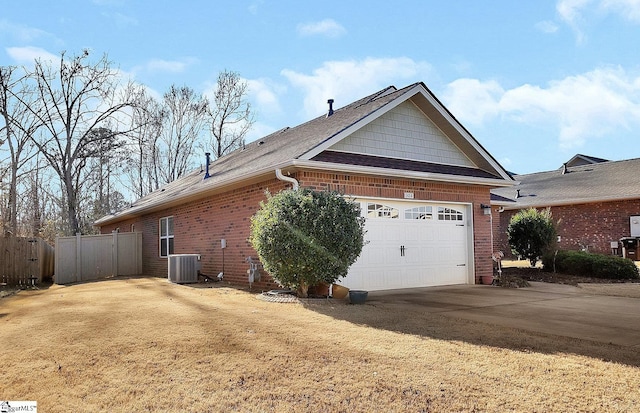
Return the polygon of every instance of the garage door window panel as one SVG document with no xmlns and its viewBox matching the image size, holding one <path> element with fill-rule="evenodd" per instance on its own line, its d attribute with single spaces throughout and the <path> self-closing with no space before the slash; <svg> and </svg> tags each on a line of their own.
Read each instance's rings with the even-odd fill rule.
<svg viewBox="0 0 640 413">
<path fill-rule="evenodd" d="M 399 218 L 399 210 L 391 206 L 375 203 L 367 203 L 367 218 L 384 218 L 395 219 Z"/>
<path fill-rule="evenodd" d="M 438 221 L 463 221 L 464 217 L 462 212 L 451 208 L 443 207 L 438 207 Z"/>
<path fill-rule="evenodd" d="M 433 208 L 430 206 L 418 206 L 413 208 L 407 209 L 405 211 L 405 219 L 409 220 L 416 219 L 433 219 Z"/>
</svg>

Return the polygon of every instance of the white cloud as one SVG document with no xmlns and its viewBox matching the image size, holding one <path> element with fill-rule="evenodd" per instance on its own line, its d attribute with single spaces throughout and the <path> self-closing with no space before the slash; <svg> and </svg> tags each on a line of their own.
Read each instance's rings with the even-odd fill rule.
<svg viewBox="0 0 640 413">
<path fill-rule="evenodd" d="M 640 23 L 640 0 L 602 0 L 601 5 L 604 9 L 612 11 L 619 14 L 626 19 L 631 21 Z"/>
<path fill-rule="evenodd" d="M 556 5 L 556 9 L 561 18 L 572 28 L 576 36 L 576 40 L 580 45 L 586 41 L 586 34 L 581 30 L 582 22 L 582 10 L 593 0 L 559 0 Z"/>
<path fill-rule="evenodd" d="M 456 80 L 448 85 L 443 94 L 443 100 L 447 102 L 447 108 L 459 119 L 469 123 L 478 125 L 483 123 L 486 119 L 496 117 L 499 113 L 499 101 L 506 91 L 495 81 L 480 82 L 480 80 L 464 78 Z"/>
<path fill-rule="evenodd" d="M 254 79 L 252 80 L 246 80 L 248 88 L 247 93 L 250 100 L 254 103 L 254 107 L 262 113 L 272 114 L 277 113 L 281 113 L 282 110 L 277 96 L 287 91 L 284 86 L 277 85 L 267 79 Z"/>
<path fill-rule="evenodd" d="M 253 124 L 251 128 L 248 132 L 245 139 L 246 143 L 251 142 L 264 137 L 278 130 L 272 126 L 262 122 L 258 121 Z"/>
<path fill-rule="evenodd" d="M 546 20 L 548 21 L 541 21 L 535 24 L 535 28 L 541 32 L 545 33 L 550 34 L 554 33 L 558 31 L 558 26 L 556 23 Z"/>
<path fill-rule="evenodd" d="M 250 79 L 240 78 L 240 81 L 246 82 L 247 86 L 246 94 L 243 98 L 251 104 L 251 111 L 255 121 L 246 136 L 246 142 L 250 142 L 273 132 L 277 129 L 265 121 L 260 121 L 260 119 L 268 119 L 272 121 L 283 113 L 279 100 L 279 96 L 286 93 L 286 87 L 275 83 L 269 79 L 264 78 L 256 79 Z M 203 94 L 211 103 L 214 100 L 215 92 L 217 88 L 217 79 L 206 82 Z M 243 125 L 235 125 L 239 128 Z"/>
<path fill-rule="evenodd" d="M 252 112 L 260 115 L 264 114 L 271 115 L 277 115 L 283 113 L 279 100 L 279 96 L 286 93 L 286 87 L 275 83 L 269 79 L 264 78 L 254 79 L 247 79 L 241 78 L 240 80 L 247 83 L 247 90 L 244 98 L 251 103 Z M 218 82 L 214 81 L 206 82 L 203 95 L 212 101 L 214 97 Z"/>
<path fill-rule="evenodd" d="M 336 38 L 346 34 L 346 29 L 341 25 L 332 19 L 325 19 L 318 22 L 312 22 L 303 24 L 299 24 L 297 27 L 298 33 L 303 36 L 307 36 L 320 35 L 332 38 Z"/>
<path fill-rule="evenodd" d="M 586 35 L 583 29 L 588 19 L 592 18 L 598 13 L 602 15 L 611 13 L 616 14 L 627 20 L 636 23 L 640 23 L 640 0 L 559 0 L 556 4 L 556 9 L 560 18 L 566 22 L 572 29 L 576 35 L 576 39 L 579 45 L 586 41 Z"/>
<path fill-rule="evenodd" d="M 0 33 L 7 33 L 21 43 L 28 43 L 41 38 L 50 38 L 56 41 L 58 41 L 52 34 L 40 29 L 19 24 L 15 24 L 5 19 L 0 19 Z"/>
<path fill-rule="evenodd" d="M 338 108 L 382 88 L 398 82 L 395 86 L 402 87 L 414 82 L 427 79 L 431 73 L 431 67 L 428 63 L 415 61 L 405 57 L 398 58 L 367 58 L 363 60 L 333 61 L 326 62 L 310 74 L 305 74 L 286 69 L 281 71 L 282 75 L 287 78 L 293 87 L 301 90 L 304 95 L 304 106 L 303 117 L 316 117 L 327 110 L 327 100 L 331 98 L 335 99 L 335 107 Z"/>
<path fill-rule="evenodd" d="M 482 82 L 475 79 L 460 79 L 449 84 L 443 96 L 447 106 L 463 123 L 467 122 L 478 124 L 498 119 L 531 125 L 546 126 L 550 125 L 558 131 L 559 145 L 564 149 L 582 146 L 587 140 L 635 127 L 640 127 L 640 76 L 630 76 L 621 68 L 601 68 L 593 71 L 551 82 L 545 87 L 530 85 L 523 85 L 506 91 L 495 81 Z"/>
<path fill-rule="evenodd" d="M 582 11 L 588 4 L 593 2 L 593 0 L 559 0 L 556 5 L 556 9 L 561 18 L 570 24 L 577 21 L 581 18 Z"/>
<path fill-rule="evenodd" d="M 60 56 L 51 53 L 41 48 L 29 46 L 27 47 L 10 47 L 5 49 L 7 54 L 17 63 L 21 64 L 30 65 L 34 64 L 35 60 L 38 59 L 52 61 L 60 61 Z"/>
</svg>

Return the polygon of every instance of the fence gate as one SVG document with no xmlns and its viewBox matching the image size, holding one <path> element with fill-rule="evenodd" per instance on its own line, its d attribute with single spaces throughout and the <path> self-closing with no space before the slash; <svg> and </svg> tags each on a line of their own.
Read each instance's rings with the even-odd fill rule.
<svg viewBox="0 0 640 413">
<path fill-rule="evenodd" d="M 60 237 L 56 238 L 55 268 L 54 283 L 59 284 L 65 284 L 83 281 L 88 281 L 111 276 L 142 275 L 142 233 L 138 232 L 124 233 L 115 232 L 111 234 L 68 237 Z"/>
<path fill-rule="evenodd" d="M 0 285 L 4 284 L 11 285 L 28 285 L 41 282 L 46 278 L 53 276 L 54 266 L 54 256 L 53 247 L 40 238 L 29 238 L 10 236 L 0 236 Z"/>
</svg>

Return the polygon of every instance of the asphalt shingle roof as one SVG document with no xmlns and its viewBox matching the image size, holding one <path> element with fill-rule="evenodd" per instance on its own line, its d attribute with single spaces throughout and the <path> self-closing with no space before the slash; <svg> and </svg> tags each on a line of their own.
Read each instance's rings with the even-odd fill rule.
<svg viewBox="0 0 640 413">
<path fill-rule="evenodd" d="M 100 225 L 129 216 L 133 216 L 161 205 L 168 205 L 173 201 L 189 197 L 257 173 L 262 170 L 272 170 L 293 159 L 297 159 L 304 154 L 370 114 L 385 106 L 419 83 L 416 83 L 400 89 L 390 86 L 341 108 L 335 109 L 331 116 L 321 116 L 292 128 L 284 128 L 253 142 L 247 144 L 243 149 L 239 149 L 212 162 L 209 168 L 210 178 L 204 179 L 204 171 L 196 170 L 132 203 L 129 208 L 98 220 L 95 224 Z"/>
<path fill-rule="evenodd" d="M 530 174 L 518 175 L 513 176 L 521 184 L 508 188 L 496 188 L 491 191 L 493 202 L 504 203 L 506 208 L 524 208 L 599 202 L 604 201 L 640 198 L 640 158 L 627 160 L 603 162 L 572 167 L 568 167 L 565 174 L 562 167 L 557 170 Z M 516 196 L 519 190 L 520 197 Z"/>
<path fill-rule="evenodd" d="M 569 166 L 577 166 L 585 164 L 590 164 L 603 162 L 607 162 L 608 160 L 603 158 L 595 157 L 587 155 L 581 154 L 577 154 L 569 160 L 566 164 Z"/>
<path fill-rule="evenodd" d="M 411 97 L 412 89 L 419 85 L 428 91 L 425 85 L 420 82 L 399 89 L 391 86 L 335 110 L 331 116 L 324 115 L 294 127 L 282 129 L 249 144 L 212 162 L 209 167 L 210 178 L 204 179 L 205 171 L 196 170 L 134 202 L 129 208 L 112 215 L 101 218 L 94 224 L 102 225 L 157 209 L 171 206 L 204 196 L 217 190 L 250 178 L 255 178 L 269 174 L 273 175 L 275 169 L 291 165 L 291 161 L 300 160 L 305 161 L 302 157 L 312 151 L 347 129 L 402 97 Z M 501 180 L 501 177 L 479 169 L 467 168 L 459 168 L 443 172 L 457 175 Z"/>
</svg>

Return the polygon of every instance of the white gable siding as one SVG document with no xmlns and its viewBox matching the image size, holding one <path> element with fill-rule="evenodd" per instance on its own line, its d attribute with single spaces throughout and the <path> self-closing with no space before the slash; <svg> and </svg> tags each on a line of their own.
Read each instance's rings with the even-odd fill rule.
<svg viewBox="0 0 640 413">
<path fill-rule="evenodd" d="M 330 147 L 331 150 L 380 156 L 461 166 L 476 167 L 417 107 L 407 101 Z"/>
</svg>

